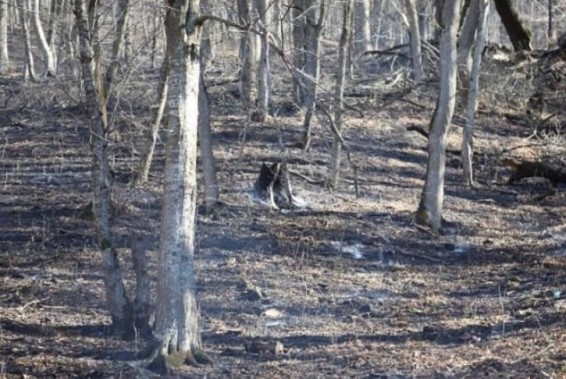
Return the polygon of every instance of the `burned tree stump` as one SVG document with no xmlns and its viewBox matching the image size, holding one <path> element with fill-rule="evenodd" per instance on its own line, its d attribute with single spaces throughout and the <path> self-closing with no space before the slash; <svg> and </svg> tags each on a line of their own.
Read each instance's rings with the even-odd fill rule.
<svg viewBox="0 0 566 379">
<path fill-rule="evenodd" d="M 257 199 L 275 209 L 284 208 L 294 208 L 297 204 L 296 198 L 293 196 L 289 176 L 289 171 L 286 162 L 276 162 L 269 166 L 263 162 L 259 175 L 254 184 L 254 194 Z"/>
<path fill-rule="evenodd" d="M 510 168 L 514 171 L 507 183 L 510 185 L 524 178 L 537 177 L 547 178 L 555 187 L 559 183 L 566 183 L 566 171 L 559 168 L 548 163 L 544 162 L 522 161 L 507 158 L 502 161 L 502 164 Z"/>
</svg>

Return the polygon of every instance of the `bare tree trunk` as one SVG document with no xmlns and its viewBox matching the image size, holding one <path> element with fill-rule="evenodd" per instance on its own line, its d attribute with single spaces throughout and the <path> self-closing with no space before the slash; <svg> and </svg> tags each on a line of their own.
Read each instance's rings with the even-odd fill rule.
<svg viewBox="0 0 566 379">
<path fill-rule="evenodd" d="M 553 9 L 553 0 L 548 0 L 548 24 L 547 39 L 550 45 L 550 41 L 554 40 L 555 36 L 554 34 L 553 23 L 554 14 Z"/>
<path fill-rule="evenodd" d="M 260 40 L 260 56 L 258 72 L 258 97 L 257 108 L 252 117 L 253 120 L 259 122 L 264 122 L 268 116 L 269 110 L 269 105 L 271 97 L 271 87 L 269 57 L 269 40 L 268 42 L 270 13 L 267 4 L 267 0 L 255 0 L 256 4 L 256 8 L 260 18 L 262 32 Z"/>
<path fill-rule="evenodd" d="M 531 33 L 527 27 L 522 23 L 514 6 L 512 0 L 496 0 L 495 5 L 496 9 L 511 41 L 515 51 L 526 50 L 532 50 L 531 43 Z"/>
<path fill-rule="evenodd" d="M 200 152 L 203 169 L 204 181 L 204 185 L 205 203 L 207 210 L 211 210 L 219 199 L 219 190 L 217 178 L 217 172 L 215 160 L 213 152 L 213 145 L 211 123 L 211 115 L 209 98 L 203 76 L 201 71 L 199 87 L 199 108 L 198 127 Z"/>
<path fill-rule="evenodd" d="M 273 34 L 276 38 L 278 40 L 282 43 L 281 47 L 285 50 L 285 46 L 283 42 L 284 40 L 284 21 L 281 3 L 281 0 L 272 0 L 273 6 L 273 10 L 271 13 L 271 20 L 273 25 L 272 30 L 273 30 Z"/>
<path fill-rule="evenodd" d="M 457 60 L 458 66 L 458 82 L 461 87 L 461 103 L 464 107 L 468 99 L 468 95 L 470 80 L 470 75 L 472 64 L 472 48 L 476 39 L 477 29 L 479 24 L 480 8 L 480 0 L 471 0 L 464 22 L 458 41 L 458 56 Z"/>
<path fill-rule="evenodd" d="M 213 31 L 214 23 L 208 22 L 203 25 L 202 29 L 201 46 L 200 53 L 201 51 L 201 72 L 203 76 L 211 60 L 214 59 L 215 53 L 215 45 L 212 39 L 213 35 Z M 210 0 L 201 0 L 201 5 L 202 13 L 207 14 L 211 14 L 212 10 L 210 5 Z"/>
<path fill-rule="evenodd" d="M 303 70 L 305 59 L 305 48 L 304 44 L 305 40 L 305 18 L 303 4 L 305 0 L 296 0 L 290 5 L 292 6 L 291 13 L 291 19 L 293 47 L 292 62 L 295 67 L 300 70 Z M 297 75 L 293 75 L 293 98 L 296 104 L 300 106 L 304 106 L 304 77 Z"/>
<path fill-rule="evenodd" d="M 165 24 L 167 40 L 167 55 L 169 63 L 170 75 L 168 98 L 167 140 L 165 176 L 161 215 L 161 229 L 157 292 L 157 306 L 155 320 L 155 332 L 156 344 L 150 369 L 166 374 L 175 363 L 181 364 L 185 362 L 195 364 L 206 361 L 202 348 L 196 292 L 196 285 L 194 265 L 196 202 L 197 192 L 196 168 L 197 160 L 198 98 L 200 74 L 199 50 L 201 27 L 194 22 L 199 13 L 199 0 L 170 0 L 168 6 Z"/>
<path fill-rule="evenodd" d="M 154 111 L 148 132 L 148 137 L 146 145 L 139 164 L 135 181 L 136 186 L 147 182 L 149 173 L 151 166 L 159 130 L 166 106 L 168 90 L 169 71 L 167 62 L 167 58 L 165 58 L 162 64 L 160 75 L 160 79 L 157 92 L 158 96 L 157 101 L 157 106 Z"/>
<path fill-rule="evenodd" d="M 24 81 L 28 81 L 30 79 L 36 82 L 37 78 L 34 68 L 34 59 L 31 47 L 31 43 L 29 29 L 29 7 L 28 0 L 18 0 L 18 6 L 20 9 L 20 21 L 22 25 L 23 36 L 24 42 L 25 56 L 24 71 Z"/>
<path fill-rule="evenodd" d="M 240 54 L 241 64 L 239 86 L 240 94 L 246 108 L 250 110 L 255 107 L 257 99 L 257 84 L 258 80 L 257 76 L 258 58 L 258 44 L 256 35 L 251 32 L 243 32 L 241 37 L 240 46 Z M 248 0 L 238 0 L 238 12 L 240 23 L 248 25 L 252 19 L 249 7 Z"/>
<path fill-rule="evenodd" d="M 118 69 L 121 64 L 120 55 L 125 35 L 127 21 L 129 8 L 129 0 L 117 0 L 117 9 L 115 33 L 110 64 L 105 76 L 105 81 L 104 85 L 105 87 L 104 92 L 106 96 L 105 102 L 103 106 L 107 108 L 108 112 L 108 101 L 110 97 L 114 80 L 115 80 Z"/>
<path fill-rule="evenodd" d="M 442 208 L 444 197 L 444 179 L 446 151 L 446 137 L 454 111 L 456 87 L 457 56 L 456 52 L 457 34 L 459 22 L 461 0 L 445 1 L 443 12 L 443 29 L 440 48 L 441 59 L 440 68 L 440 92 L 435 111 L 432 119 L 428 142 L 428 162 L 425 182 L 416 216 L 417 224 L 430 227 L 435 234 L 441 231 Z"/>
<path fill-rule="evenodd" d="M 7 73 L 9 68 L 8 42 L 8 37 L 7 33 L 8 29 L 9 14 L 8 11 L 8 4 L 7 0 L 1 0 L 0 3 L 0 75 L 3 75 Z"/>
<path fill-rule="evenodd" d="M 210 103 L 208 94 L 204 78 L 204 73 L 209 62 L 213 56 L 214 46 L 210 33 L 213 23 L 207 22 L 203 26 L 201 41 L 199 93 L 198 102 L 199 109 L 198 120 L 198 136 L 204 180 L 204 187 L 205 205 L 208 212 L 217 204 L 219 197 L 219 189 L 218 185 L 216 164 L 213 152 L 213 144 Z M 210 15 L 210 7 L 209 0 L 201 1 L 201 9 Z"/>
<path fill-rule="evenodd" d="M 334 111 L 335 109 L 334 120 L 335 126 L 338 132 L 341 132 L 343 108 L 344 86 L 346 75 L 348 51 L 348 46 L 351 36 L 353 13 L 352 0 L 345 0 L 343 12 L 343 27 L 339 45 L 339 57 L 337 75 L 337 79 L 334 96 Z M 330 173 L 327 183 L 330 188 L 336 188 L 338 183 L 341 159 L 341 151 L 342 145 L 339 137 L 335 136 L 331 153 L 330 168 Z"/>
<path fill-rule="evenodd" d="M 462 157 L 464 176 L 469 186 L 474 186 L 473 175 L 473 133 L 475 126 L 475 117 L 477 106 L 477 101 L 479 86 L 479 80 L 481 72 L 481 67 L 482 53 L 484 48 L 486 36 L 486 27 L 489 8 L 489 0 L 479 0 L 479 14 L 477 28 L 476 39 L 474 48 L 472 69 L 466 108 L 466 122 L 464 128 L 462 144 Z"/>
<path fill-rule="evenodd" d="M 441 33 L 443 29 L 443 19 L 442 21 L 443 6 L 446 0 L 434 0 L 435 6 L 435 16 L 433 39 L 434 42 L 437 43 L 439 42 L 441 37 Z"/>
<path fill-rule="evenodd" d="M 105 126 L 101 116 L 93 73 L 94 69 L 93 52 L 90 31 L 83 13 L 83 0 L 75 0 L 74 11 L 78 27 L 80 43 L 80 53 L 82 72 L 82 78 L 86 96 L 86 105 L 89 118 L 91 137 L 90 141 L 93 159 L 92 164 L 93 205 L 95 225 L 99 246 L 103 254 L 103 263 L 107 301 L 111 315 L 114 333 L 128 339 L 134 337 L 133 316 L 132 305 L 126 294 L 118 261 L 111 225 L 111 185 L 108 165 Z"/>
<path fill-rule="evenodd" d="M 306 151 L 310 148 L 312 127 L 311 121 L 315 111 L 316 105 L 319 70 L 320 65 L 319 61 L 320 39 L 322 33 L 325 15 L 325 0 L 304 0 L 305 11 L 306 15 L 305 36 L 305 66 L 304 70 L 306 77 L 305 79 L 304 104 L 306 111 L 303 123 L 303 136 L 302 140 L 303 150 Z M 319 15 L 317 20 L 317 7 Z"/>
<path fill-rule="evenodd" d="M 411 53 L 412 59 L 414 80 L 418 83 L 424 79 L 424 71 L 422 62 L 421 43 L 421 39 L 419 25 L 419 20 L 416 6 L 414 0 L 405 0 L 407 11 L 409 18 L 410 33 L 411 43 Z"/>
<path fill-rule="evenodd" d="M 57 27 L 61 13 L 61 6 L 62 0 L 51 0 L 50 14 L 49 23 L 49 27 L 47 35 L 47 40 L 52 52 L 54 61 L 54 66 L 57 67 L 57 59 L 58 61 L 57 52 L 57 43 L 56 39 L 57 33 Z"/>
<path fill-rule="evenodd" d="M 354 11 L 354 45 L 352 50 L 353 52 L 354 59 L 358 59 L 366 51 L 372 49 L 371 44 L 371 27 L 370 4 L 370 0 L 355 0 Z"/>
<path fill-rule="evenodd" d="M 46 76 L 52 77 L 56 75 L 56 70 L 54 57 L 53 52 L 45 36 L 41 22 L 40 13 L 40 8 L 39 6 L 40 0 L 34 0 L 34 23 L 40 45 L 45 59 L 46 69 Z"/>
</svg>

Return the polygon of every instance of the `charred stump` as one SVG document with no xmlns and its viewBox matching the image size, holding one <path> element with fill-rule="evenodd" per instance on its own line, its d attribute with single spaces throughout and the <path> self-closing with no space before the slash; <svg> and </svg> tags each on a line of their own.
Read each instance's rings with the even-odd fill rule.
<svg viewBox="0 0 566 379">
<path fill-rule="evenodd" d="M 261 202 L 263 202 L 275 209 L 284 208 L 292 208 L 296 206 L 296 198 L 293 196 L 290 182 L 289 173 L 286 162 L 276 162 L 269 166 L 264 163 L 262 164 L 259 175 L 254 184 L 254 196 Z"/>
</svg>

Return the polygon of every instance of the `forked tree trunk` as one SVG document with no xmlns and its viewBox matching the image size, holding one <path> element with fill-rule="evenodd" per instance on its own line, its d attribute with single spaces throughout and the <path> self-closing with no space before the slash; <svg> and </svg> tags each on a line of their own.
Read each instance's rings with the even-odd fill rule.
<svg viewBox="0 0 566 379">
<path fill-rule="evenodd" d="M 148 130 L 146 143 L 137 171 L 135 182 L 136 185 L 140 185 L 147 182 L 149 173 L 151 166 L 159 130 L 166 106 L 168 89 L 168 85 L 169 71 L 167 62 L 167 58 L 165 58 L 162 64 L 157 94 L 157 106 L 154 110 L 149 129 Z"/>
<path fill-rule="evenodd" d="M 480 0 L 471 0 L 470 5 L 469 5 L 458 41 L 458 46 L 457 50 L 458 56 L 457 60 L 458 66 L 458 82 L 461 90 L 460 97 L 463 108 L 467 103 L 470 80 L 470 76 L 472 65 L 472 48 L 476 40 L 477 30 L 479 22 L 480 4 L 479 6 Z"/>
<path fill-rule="evenodd" d="M 46 71 L 46 76 L 51 76 L 51 77 L 56 75 L 56 70 L 55 61 L 52 49 L 49 45 L 42 27 L 40 15 L 40 5 L 39 7 L 40 0 L 34 0 L 34 23 L 38 38 L 41 49 L 43 53 L 45 59 Z"/>
<path fill-rule="evenodd" d="M 258 96 L 257 107 L 253 119 L 258 122 L 264 122 L 268 116 L 271 93 L 270 67 L 269 62 L 270 56 L 268 36 L 269 34 L 269 28 L 270 12 L 267 6 L 267 0 L 255 0 L 256 8 L 260 18 L 262 32 L 260 40 L 260 55 L 258 71 Z"/>
<path fill-rule="evenodd" d="M 446 150 L 446 137 L 454 111 L 456 88 L 456 73 L 457 69 L 456 60 L 457 56 L 456 51 L 457 34 L 459 22 L 461 0 L 454 0 L 444 2 L 443 15 L 443 28 L 440 47 L 441 60 L 440 65 L 440 91 L 435 111 L 431 123 L 428 144 L 428 161 L 425 182 L 416 216 L 416 222 L 420 225 L 430 227 L 435 234 L 441 231 L 442 208 L 444 197 L 444 181 Z"/>
<path fill-rule="evenodd" d="M 7 0 L 2 0 L 0 3 L 0 75 L 7 73 L 9 65 L 8 44 L 8 33 L 7 35 L 8 27 L 9 16 L 8 9 L 8 4 Z"/>
<path fill-rule="evenodd" d="M 24 72 L 24 81 L 28 81 L 29 78 L 33 81 L 37 80 L 37 78 L 34 67 L 34 59 L 32 51 L 31 44 L 29 28 L 29 13 L 28 0 L 18 0 L 18 6 L 20 9 L 19 15 L 23 33 L 25 55 Z"/>
<path fill-rule="evenodd" d="M 515 51 L 528 50 L 532 50 L 531 43 L 531 32 L 521 21 L 517 12 L 514 7 L 513 0 L 495 0 L 495 6 L 513 46 Z"/>
<path fill-rule="evenodd" d="M 348 46 L 351 36 L 353 13 L 352 0 L 345 0 L 343 12 L 343 27 L 339 45 L 339 55 L 337 75 L 337 79 L 334 96 L 334 111 L 335 109 L 334 120 L 335 126 L 338 132 L 341 132 L 342 123 L 344 87 L 347 66 Z M 335 135 L 332 148 L 330 166 L 330 173 L 327 183 L 330 188 L 336 188 L 338 183 L 341 159 L 341 153 L 342 145 L 339 137 Z"/>
<path fill-rule="evenodd" d="M 304 152 L 308 150 L 311 142 L 312 124 L 311 122 L 315 112 L 316 105 L 320 63 L 319 57 L 320 43 L 320 38 L 322 33 L 325 14 L 325 0 L 304 0 L 304 4 L 306 17 L 305 34 L 305 59 L 304 70 L 305 74 L 304 87 L 304 104 L 306 111 L 303 123 L 303 131 L 302 144 Z M 317 17 L 317 7 L 318 9 L 318 20 Z"/>
<path fill-rule="evenodd" d="M 168 97 L 167 138 L 166 161 L 161 217 L 160 250 L 159 254 L 155 332 L 156 345 L 149 368 L 159 372 L 166 372 L 176 363 L 197 363 L 203 361 L 201 334 L 199 326 L 199 313 L 197 304 L 194 262 L 197 183 L 196 176 L 197 154 L 198 100 L 200 73 L 199 67 L 200 25 L 194 24 L 199 11 L 199 0 L 169 0 L 165 23 L 170 76 Z"/>
<path fill-rule="evenodd" d="M 479 13 L 476 38 L 473 55 L 473 61 L 466 108 L 466 121 L 463 134 L 462 147 L 462 157 L 464 176 L 469 186 L 473 186 L 473 134 L 475 126 L 475 117 L 477 105 L 477 101 L 479 86 L 479 80 L 481 72 L 481 67 L 482 53 L 484 48 L 486 36 L 486 26 L 489 7 L 489 0 L 479 0 Z"/>
<path fill-rule="evenodd" d="M 419 24 L 419 19 L 416 6 L 414 0 L 405 0 L 405 6 L 407 10 L 410 28 L 411 52 L 414 80 L 418 83 L 424 79 L 424 72 L 422 60 L 421 45 L 421 38 Z"/>
<path fill-rule="evenodd" d="M 93 73 L 94 69 L 93 54 L 91 43 L 90 29 L 84 16 L 82 0 L 75 0 L 74 11 L 77 23 L 80 43 L 80 56 L 82 72 L 82 77 L 86 98 L 86 106 L 90 125 L 92 160 L 93 209 L 95 226 L 99 247 L 103 255 L 103 264 L 107 302 L 111 315 L 113 329 L 114 333 L 128 339 L 134 337 L 133 312 L 132 305 L 126 294 L 118 261 L 111 225 L 111 186 L 107 154 L 106 132 L 100 111 Z"/>
</svg>

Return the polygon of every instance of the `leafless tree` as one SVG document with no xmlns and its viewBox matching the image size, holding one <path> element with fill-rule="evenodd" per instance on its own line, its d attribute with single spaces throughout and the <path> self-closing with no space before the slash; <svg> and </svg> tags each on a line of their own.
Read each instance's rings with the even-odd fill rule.
<svg viewBox="0 0 566 379">
<path fill-rule="evenodd" d="M 259 36 L 249 31 L 244 31 L 241 36 L 240 45 L 240 57 L 241 63 L 239 85 L 240 95 L 247 109 L 252 110 L 256 103 L 257 99 L 257 86 L 258 80 L 257 76 L 259 59 Z M 251 25 L 252 18 L 249 0 L 237 0 L 238 8 L 238 15 L 240 23 L 244 25 Z"/>
<path fill-rule="evenodd" d="M 319 58 L 320 43 L 326 12 L 326 7 L 325 0 L 303 0 L 303 7 L 306 16 L 305 29 L 304 71 L 306 79 L 304 82 L 304 106 L 306 110 L 305 116 L 303 122 L 303 134 L 302 143 L 304 152 L 309 149 L 311 141 L 312 125 L 311 121 L 315 111 L 316 106 L 317 92 L 320 65 Z"/>
<path fill-rule="evenodd" d="M 337 81 L 335 85 L 334 102 L 334 124 L 338 132 L 341 132 L 342 122 L 344 90 L 344 85 L 346 77 L 347 60 L 348 54 L 348 46 L 352 32 L 353 13 L 352 0 L 345 0 L 343 12 L 343 26 L 339 46 L 339 53 L 337 73 Z M 330 171 L 327 183 L 329 187 L 334 188 L 337 186 L 339 176 L 341 157 L 341 151 L 342 145 L 340 136 L 335 136 L 333 143 L 330 162 Z"/>
<path fill-rule="evenodd" d="M 477 105 L 477 101 L 479 86 L 479 81 L 481 70 L 482 53 L 485 45 L 485 28 L 487 21 L 487 17 L 489 9 L 489 0 L 478 0 L 479 4 L 479 16 L 477 20 L 477 29 L 474 47 L 473 58 L 473 62 L 471 71 L 469 88 L 466 107 L 466 121 L 463 134 L 462 145 L 462 157 L 464 176 L 469 186 L 473 186 L 474 183 L 473 178 L 473 134 L 475 126 L 475 117 Z"/>
<path fill-rule="evenodd" d="M 105 125 L 100 111 L 100 107 L 94 75 L 94 52 L 91 44 L 90 23 L 84 15 L 83 0 L 75 0 L 74 11 L 78 28 L 80 47 L 80 56 L 82 72 L 82 81 L 85 89 L 87 113 L 89 117 L 89 123 L 91 136 L 90 143 L 92 154 L 92 174 L 93 196 L 92 204 L 94 213 L 94 218 L 99 247 L 102 253 L 107 302 L 111 314 L 113 330 L 117 334 L 130 339 L 134 334 L 132 305 L 126 294 L 112 231 L 111 183 L 109 170 L 106 131 Z"/>
<path fill-rule="evenodd" d="M 419 24 L 419 20 L 416 5 L 414 0 L 405 0 L 405 6 L 409 17 L 408 18 L 410 30 L 411 42 L 411 55 L 412 59 L 414 80 L 417 82 L 421 82 L 424 78 L 424 72 L 422 60 L 421 45 L 421 38 Z"/>
<path fill-rule="evenodd" d="M 32 51 L 29 28 L 29 6 L 28 8 L 29 3 L 28 0 L 18 0 L 18 6 L 20 9 L 19 13 L 20 15 L 20 21 L 22 28 L 24 44 L 25 56 L 25 62 L 23 68 L 24 73 L 23 77 L 26 82 L 29 78 L 34 82 L 37 78 L 34 67 L 34 57 Z"/>
<path fill-rule="evenodd" d="M 194 266 L 196 202 L 197 190 L 196 170 L 197 160 L 198 101 L 200 73 L 199 51 L 201 24 L 197 23 L 199 12 L 199 0 L 173 0 L 168 3 L 165 25 L 167 44 L 167 55 L 170 73 L 168 97 L 167 138 L 166 161 L 161 216 L 161 229 L 155 323 L 156 346 L 152 356 L 150 368 L 160 372 L 167 372 L 173 361 L 195 363 L 206 360 L 202 348 L 196 292 L 196 284 Z"/>
<path fill-rule="evenodd" d="M 49 44 L 42 27 L 41 20 L 40 0 L 34 0 L 34 24 L 37 35 L 40 45 L 42 51 L 44 56 L 46 68 L 46 76 L 56 76 L 56 68 L 54 56 L 52 48 Z"/>
<path fill-rule="evenodd" d="M 8 70 L 9 65 L 8 44 L 8 33 L 7 35 L 9 18 L 8 5 L 8 1 L 4 0 L 0 2 L 0 74 L 5 74 Z"/>
<path fill-rule="evenodd" d="M 254 120 L 260 122 L 264 122 L 268 114 L 271 97 L 270 59 L 269 34 L 270 8 L 267 0 L 255 0 L 256 8 L 261 25 L 260 50 L 260 56 L 258 68 L 258 91 L 257 108 L 254 113 Z"/>
<path fill-rule="evenodd" d="M 531 32 L 520 19 L 517 11 L 514 6 L 513 0 L 496 0 L 495 5 L 496 9 L 506 30 L 515 51 L 526 50 L 532 50 L 531 41 Z"/>
<path fill-rule="evenodd" d="M 417 224 L 429 227 L 436 233 L 441 232 L 442 209 L 444 197 L 444 179 L 446 152 L 446 137 L 454 111 L 456 88 L 457 54 L 456 50 L 457 34 L 459 24 L 461 0 L 444 1 L 442 16 L 443 28 L 441 37 L 440 52 L 441 56 L 440 71 L 440 92 L 431 124 L 428 141 L 428 161 L 425 182 L 416 216 Z"/>
</svg>

